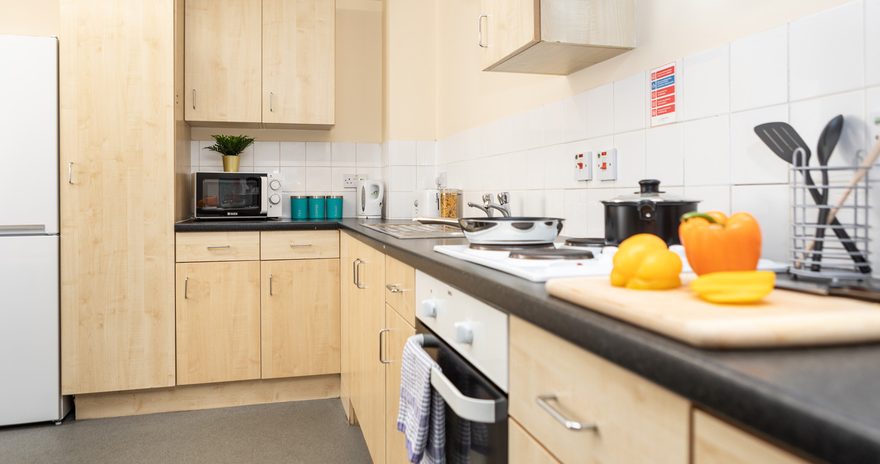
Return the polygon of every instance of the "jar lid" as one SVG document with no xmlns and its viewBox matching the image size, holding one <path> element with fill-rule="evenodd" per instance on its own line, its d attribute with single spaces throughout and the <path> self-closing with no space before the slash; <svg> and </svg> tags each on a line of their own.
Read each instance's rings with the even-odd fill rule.
<svg viewBox="0 0 880 464">
<path fill-rule="evenodd" d="M 660 181 L 655 179 L 645 179 L 639 181 L 640 191 L 632 194 L 618 196 L 610 200 L 606 200 L 602 201 L 603 204 L 628 205 L 634 205 L 643 200 L 650 200 L 655 203 L 672 204 L 696 204 L 700 200 L 692 200 L 683 198 L 676 195 L 668 194 L 660 190 Z"/>
<path fill-rule="evenodd" d="M 304 195 L 291 195 L 290 198 L 293 199 L 305 199 L 309 198 L 308 196 Z"/>
<path fill-rule="evenodd" d="M 308 196 L 309 199 L 325 199 L 328 197 L 325 195 L 311 195 L 313 196 Z"/>
<path fill-rule="evenodd" d="M 459 189 L 445 188 L 438 191 L 442 194 L 446 193 L 451 194 L 461 194 L 463 190 Z"/>
<path fill-rule="evenodd" d="M 343 196 L 341 195 L 330 195 L 326 197 L 329 199 L 343 199 Z"/>
</svg>

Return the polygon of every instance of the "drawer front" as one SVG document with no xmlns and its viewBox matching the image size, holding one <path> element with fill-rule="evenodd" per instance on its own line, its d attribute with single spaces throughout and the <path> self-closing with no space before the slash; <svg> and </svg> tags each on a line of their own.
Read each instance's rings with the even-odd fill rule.
<svg viewBox="0 0 880 464">
<path fill-rule="evenodd" d="M 415 272 L 414 268 L 400 261 L 389 256 L 386 256 L 386 285 L 385 298 L 387 303 L 411 325 L 415 326 Z"/>
<path fill-rule="evenodd" d="M 510 415 L 562 462 L 627 463 L 687 463 L 689 456 L 689 425 L 690 405 L 686 400 L 638 376 L 520 319 L 510 318 Z M 581 430 L 572 429 L 576 424 L 563 425 L 565 420 L 580 423 Z"/>
<path fill-rule="evenodd" d="M 807 462 L 769 443 L 699 410 L 694 410 L 693 455 L 693 464 L 749 464 L 753 463 L 772 464 L 799 464 Z"/>
<path fill-rule="evenodd" d="M 262 260 L 320 259 L 325 258 L 339 258 L 339 235 L 337 230 L 328 230 L 326 231 L 277 231 L 261 232 L 261 254 Z"/>
<path fill-rule="evenodd" d="M 260 260 L 260 236 L 258 231 L 248 231 L 246 232 L 189 232 L 176 234 L 176 262 L 182 262 L 241 261 Z"/>
<path fill-rule="evenodd" d="M 549 452 L 523 429 L 519 425 L 516 421 L 509 419 L 508 422 L 509 446 L 508 454 L 510 464 L 559 464 L 559 461 L 554 458 Z"/>
</svg>

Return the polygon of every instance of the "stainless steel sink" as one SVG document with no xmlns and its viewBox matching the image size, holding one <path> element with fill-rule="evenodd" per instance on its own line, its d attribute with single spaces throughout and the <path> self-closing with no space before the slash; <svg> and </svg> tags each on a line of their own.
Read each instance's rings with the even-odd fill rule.
<svg viewBox="0 0 880 464">
<path fill-rule="evenodd" d="M 442 238 L 460 238 L 464 236 L 460 228 L 447 225 L 427 224 L 423 224 L 412 222 L 406 223 L 361 223 L 362 226 L 391 236 L 400 239 L 419 239 Z"/>
</svg>

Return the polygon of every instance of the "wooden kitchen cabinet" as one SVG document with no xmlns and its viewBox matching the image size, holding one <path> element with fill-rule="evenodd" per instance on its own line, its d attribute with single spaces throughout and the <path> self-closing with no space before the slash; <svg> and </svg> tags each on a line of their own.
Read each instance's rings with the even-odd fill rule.
<svg viewBox="0 0 880 464">
<path fill-rule="evenodd" d="M 788 452 L 695 408 L 693 415 L 693 464 L 750 464 L 754 463 L 771 464 L 804 464 L 806 461 Z"/>
<path fill-rule="evenodd" d="M 348 327 L 350 383 L 350 400 L 373 461 L 377 463 L 385 462 L 385 365 L 381 358 L 381 339 L 384 335 L 385 323 L 385 254 L 357 240 L 349 242 L 350 261 L 340 265 L 352 268 L 352 280 L 343 282 L 345 304 L 350 306 L 344 312 L 348 314 Z"/>
<path fill-rule="evenodd" d="M 633 0 L 482 0 L 482 13 L 479 19 L 479 46 L 482 51 L 482 63 L 484 71 L 495 71 L 566 75 L 623 53 L 635 47 L 635 20 Z"/>
<path fill-rule="evenodd" d="M 335 121 L 335 0 L 263 0 L 262 7 L 262 123 L 267 124 L 332 125 Z"/>
<path fill-rule="evenodd" d="M 339 259 L 312 259 L 305 260 L 263 261 L 261 281 L 261 310 L 262 378 L 275 378 L 340 373 L 340 320 Z"/>
<path fill-rule="evenodd" d="M 560 464 L 557 460 L 516 422 L 512 419 L 508 419 L 508 432 L 509 448 L 508 453 L 511 464 Z"/>
<path fill-rule="evenodd" d="M 397 418 L 399 410 L 399 394 L 401 382 L 401 361 L 403 349 L 408 338 L 415 334 L 415 328 L 389 305 L 386 305 L 385 317 L 386 321 L 386 332 L 384 338 L 383 357 L 386 363 L 385 391 L 386 395 L 386 464 L 400 464 L 409 462 L 406 449 L 404 434 L 397 430 Z"/>
<path fill-rule="evenodd" d="M 402 316 L 407 323 L 413 326 L 415 325 L 415 272 L 414 268 L 400 261 L 389 256 L 386 256 L 386 280 L 385 287 L 386 293 L 385 298 L 387 303 Z"/>
<path fill-rule="evenodd" d="M 175 384 L 174 323 L 175 140 L 181 137 L 175 122 L 175 45 L 183 39 L 175 35 L 176 0 L 61 0 L 59 20 L 60 190 L 60 266 L 61 392 L 66 395 L 168 387 Z"/>
<path fill-rule="evenodd" d="M 688 463 L 690 443 L 690 404 L 684 399 L 562 339 L 518 318 L 512 317 L 510 321 L 510 386 L 509 391 L 510 415 L 551 453 L 563 462 L 626 463 Z M 568 420 L 583 423 L 583 430 L 570 430 L 549 413 L 552 408 Z"/>
<path fill-rule="evenodd" d="M 260 316 L 260 263 L 256 261 L 231 262 L 177 263 L 177 273 L 176 337 L 177 343 L 177 384 L 182 385 L 255 379 L 261 377 Z"/>
<path fill-rule="evenodd" d="M 237 123 L 285 126 L 330 127 L 335 121 L 335 0 L 186 0 L 186 120 L 195 124 L 218 123 Z"/>
<path fill-rule="evenodd" d="M 261 123 L 261 42 L 262 0 L 186 0 L 185 11 L 185 118 L 191 122 L 220 122 Z"/>
</svg>

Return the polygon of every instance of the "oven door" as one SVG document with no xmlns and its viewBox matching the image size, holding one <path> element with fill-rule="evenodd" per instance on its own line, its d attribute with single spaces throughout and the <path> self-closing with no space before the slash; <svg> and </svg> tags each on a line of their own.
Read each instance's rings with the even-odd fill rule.
<svg viewBox="0 0 880 464">
<path fill-rule="evenodd" d="M 257 218 L 266 217 L 268 208 L 267 201 L 267 186 L 268 180 L 266 174 L 252 173 L 219 173 L 199 172 L 194 174 L 195 217 L 200 219 L 219 218 Z"/>
<path fill-rule="evenodd" d="M 431 382 L 435 392 L 443 397 L 446 403 L 446 461 L 451 464 L 468 463 L 508 463 L 508 451 L 507 398 L 505 394 L 423 324 L 417 321 L 416 333 L 422 335 L 424 349 L 439 365 L 442 373 L 435 371 L 432 375 Z"/>
</svg>

